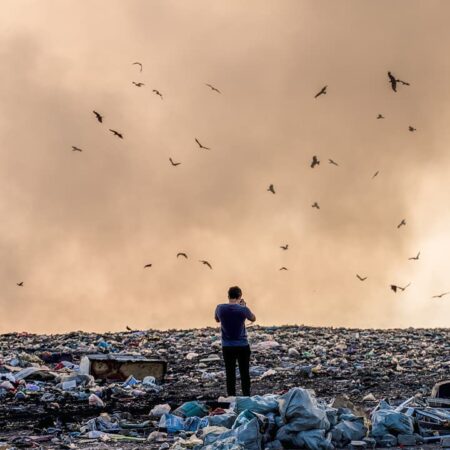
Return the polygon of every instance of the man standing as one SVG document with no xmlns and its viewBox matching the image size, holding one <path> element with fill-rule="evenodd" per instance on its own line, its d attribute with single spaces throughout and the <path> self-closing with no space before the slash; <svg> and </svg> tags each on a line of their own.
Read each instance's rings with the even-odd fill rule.
<svg viewBox="0 0 450 450">
<path fill-rule="evenodd" d="M 222 345 L 223 354 L 226 372 L 226 378 L 227 392 L 229 396 L 236 396 L 236 360 L 238 363 L 241 380 L 243 396 L 250 396 L 250 377 L 249 370 L 250 356 L 251 352 L 247 337 L 245 326 L 245 320 L 247 319 L 253 322 L 257 319 L 247 306 L 242 296 L 242 292 L 239 287 L 235 286 L 228 289 L 228 303 L 217 305 L 215 313 L 215 321 L 221 323 Z"/>
</svg>

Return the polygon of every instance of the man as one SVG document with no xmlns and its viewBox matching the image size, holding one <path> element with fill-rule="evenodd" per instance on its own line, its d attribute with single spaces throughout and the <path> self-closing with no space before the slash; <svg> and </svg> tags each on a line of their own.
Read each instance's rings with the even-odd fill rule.
<svg viewBox="0 0 450 450">
<path fill-rule="evenodd" d="M 242 296 L 242 292 L 239 287 L 235 286 L 228 289 L 228 303 L 217 305 L 215 313 L 215 321 L 221 323 L 222 343 L 222 347 L 226 373 L 226 378 L 227 392 L 229 396 L 236 396 L 236 359 L 238 363 L 241 380 L 243 396 L 250 396 L 250 377 L 249 370 L 250 356 L 251 352 L 247 337 L 245 326 L 245 320 L 247 319 L 253 322 L 257 319 L 247 306 Z"/>
</svg>

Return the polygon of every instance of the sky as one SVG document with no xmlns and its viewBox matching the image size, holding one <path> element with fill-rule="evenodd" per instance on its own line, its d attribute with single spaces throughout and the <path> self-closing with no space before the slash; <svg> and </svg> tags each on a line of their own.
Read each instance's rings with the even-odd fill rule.
<svg viewBox="0 0 450 450">
<path fill-rule="evenodd" d="M 298 324 L 341 327 L 449 327 L 450 295 L 437 299 L 432 296 L 450 291 L 450 151 L 450 58 L 450 32 L 448 25 L 450 2 L 430 0 L 366 1 L 356 0 L 232 1 L 3 0 L 0 23 L 0 332 L 19 331 L 54 333 L 72 330 L 110 330 L 215 326 L 213 315 L 216 304 L 227 301 L 227 288 L 237 284 L 260 325 Z M 392 91 L 386 72 L 410 83 Z M 389 285 L 407 286 L 406 291 L 394 293 Z M 103 124 L 96 120 L 93 109 L 103 114 Z M 123 133 L 123 140 L 109 132 L 109 128 Z M 321 164 L 310 168 L 313 154 Z M 325 84 L 328 93 L 314 98 Z M 209 260 L 212 270 L 198 261 Z M 168 157 L 182 164 L 172 167 Z M 200 149 L 194 138 L 210 149 Z M 266 190 L 273 183 L 276 194 Z M 175 256 L 184 251 L 189 259 Z M 403 218 L 407 225 L 396 228 Z"/>
</svg>

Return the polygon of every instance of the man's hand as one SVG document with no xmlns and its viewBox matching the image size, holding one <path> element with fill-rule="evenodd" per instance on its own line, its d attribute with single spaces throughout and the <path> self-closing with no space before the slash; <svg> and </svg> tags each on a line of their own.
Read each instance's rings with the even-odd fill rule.
<svg viewBox="0 0 450 450">
<path fill-rule="evenodd" d="M 246 303 L 244 299 L 240 299 L 239 304 L 242 306 L 246 306 Z"/>
</svg>

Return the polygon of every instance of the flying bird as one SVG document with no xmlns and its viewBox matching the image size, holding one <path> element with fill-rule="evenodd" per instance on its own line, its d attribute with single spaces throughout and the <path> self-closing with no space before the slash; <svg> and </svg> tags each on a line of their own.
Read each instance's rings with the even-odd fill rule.
<svg viewBox="0 0 450 450">
<path fill-rule="evenodd" d="M 99 113 L 97 111 L 93 110 L 93 113 L 98 121 L 98 122 L 102 123 L 103 121 L 103 116 Z"/>
<path fill-rule="evenodd" d="M 284 250 L 288 250 L 288 244 L 280 246 L 280 248 Z"/>
<path fill-rule="evenodd" d="M 119 132 L 115 131 L 117 130 L 109 129 L 109 131 L 113 133 L 113 134 L 121 139 L 123 139 L 123 135 Z"/>
<path fill-rule="evenodd" d="M 382 114 L 378 114 L 377 119 L 384 119 L 385 118 Z"/>
<path fill-rule="evenodd" d="M 142 72 L 143 68 L 142 64 L 139 62 L 136 62 L 132 63 L 132 65 L 136 65 L 140 66 L 140 72 Z"/>
<path fill-rule="evenodd" d="M 446 292 L 438 295 L 436 295 L 431 298 L 442 298 L 444 296 L 449 294 L 450 292 Z"/>
<path fill-rule="evenodd" d="M 72 146 L 72 151 L 75 151 L 82 152 L 82 149 L 79 148 L 75 146 Z"/>
<path fill-rule="evenodd" d="M 152 267 L 152 265 L 150 262 L 148 265 L 147 263 L 144 267 L 144 268 L 148 268 Z"/>
<path fill-rule="evenodd" d="M 281 271 L 283 270 L 287 271 L 288 269 L 287 268 L 283 266 L 283 268 L 282 266 L 279 270 Z"/>
<path fill-rule="evenodd" d="M 378 176 L 379 172 L 380 171 L 376 171 L 372 177 L 372 179 Z"/>
<path fill-rule="evenodd" d="M 16 283 L 17 286 L 22 287 L 24 286 L 24 282 L 22 281 L 18 283 Z"/>
<path fill-rule="evenodd" d="M 126 326 L 126 330 L 128 331 L 132 331 L 132 329 L 128 326 Z"/>
<path fill-rule="evenodd" d="M 141 82 L 136 82 L 134 81 L 131 83 L 138 87 L 146 86 L 145 85 L 145 84 Z"/>
<path fill-rule="evenodd" d="M 401 221 L 397 226 L 398 230 L 401 226 L 405 226 L 406 224 L 405 218 L 404 220 L 403 218 Z"/>
<path fill-rule="evenodd" d="M 410 85 L 409 83 L 396 78 L 389 70 L 388 75 L 389 81 L 394 92 L 397 92 L 397 83 L 401 83 L 401 84 L 409 86 Z"/>
<path fill-rule="evenodd" d="M 211 88 L 211 90 L 218 92 L 220 94 L 221 92 L 216 88 L 210 84 L 206 83 L 206 87 L 207 86 Z"/>
<path fill-rule="evenodd" d="M 410 132 L 413 132 L 417 130 L 417 129 L 411 126 L 409 126 L 408 129 Z"/>
<path fill-rule="evenodd" d="M 269 188 L 266 190 L 273 193 L 274 194 L 276 193 L 274 187 L 274 185 L 272 184 L 270 184 Z"/>
<path fill-rule="evenodd" d="M 312 161 L 310 167 L 313 168 L 317 165 L 321 164 L 320 163 L 320 162 L 315 154 L 312 159 Z"/>
<path fill-rule="evenodd" d="M 180 252 L 176 254 L 177 258 L 181 256 L 182 256 L 186 259 L 188 259 L 188 255 L 187 254 L 183 252 Z"/>
<path fill-rule="evenodd" d="M 170 156 L 169 159 L 169 160 L 172 166 L 177 166 L 181 164 L 180 162 L 174 162 Z"/>
<path fill-rule="evenodd" d="M 201 149 L 202 149 L 210 150 L 211 149 L 207 147 L 202 145 L 198 139 L 196 138 L 195 137 L 195 141 Z"/>
<path fill-rule="evenodd" d="M 418 252 L 418 254 L 414 257 L 409 257 L 408 260 L 419 260 L 420 252 Z"/>
<path fill-rule="evenodd" d="M 338 166 L 338 162 L 337 164 L 333 159 L 330 159 L 328 160 L 330 164 L 337 166 Z"/>
<path fill-rule="evenodd" d="M 315 98 L 319 97 L 320 95 L 324 95 L 328 92 L 325 91 L 327 90 L 327 86 L 325 86 L 313 97 Z"/>
<path fill-rule="evenodd" d="M 320 207 L 318 203 L 316 202 L 315 202 L 311 205 L 312 207 L 313 208 L 320 209 Z"/>
<path fill-rule="evenodd" d="M 202 260 L 198 261 L 205 265 L 209 267 L 211 270 L 212 268 L 212 267 L 210 263 L 208 261 L 204 260 Z"/>
<path fill-rule="evenodd" d="M 151 90 L 157 95 L 161 97 L 162 100 L 163 98 L 163 97 L 161 93 L 156 89 Z"/>
<path fill-rule="evenodd" d="M 393 292 L 396 293 L 398 289 L 399 290 L 403 291 L 408 287 L 409 287 L 411 283 L 408 283 L 405 287 L 401 287 L 397 285 L 390 285 L 391 290 L 395 291 Z"/>
<path fill-rule="evenodd" d="M 356 274 L 356 276 L 360 281 L 364 281 L 367 279 L 367 275 L 366 277 L 362 277 L 358 274 Z"/>
</svg>

